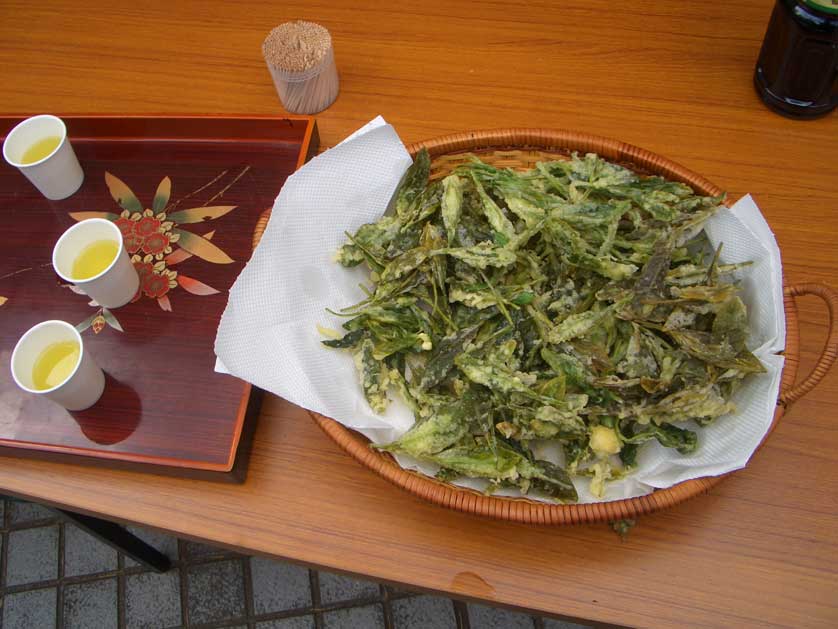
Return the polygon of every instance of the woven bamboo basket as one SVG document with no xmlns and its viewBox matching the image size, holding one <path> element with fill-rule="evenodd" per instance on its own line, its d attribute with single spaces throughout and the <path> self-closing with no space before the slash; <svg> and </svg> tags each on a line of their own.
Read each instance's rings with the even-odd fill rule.
<svg viewBox="0 0 838 629">
<path fill-rule="evenodd" d="M 311 416 L 324 432 L 352 457 L 390 482 L 425 500 L 444 507 L 489 518 L 544 525 L 591 523 L 629 518 L 670 507 L 709 490 L 728 475 L 694 479 L 636 498 L 589 504 L 549 504 L 528 499 L 491 496 L 443 482 L 414 471 L 402 469 L 390 455 L 372 449 L 364 436 L 320 414 L 311 412 Z M 537 162 L 566 158 L 573 152 L 594 152 L 611 161 L 625 166 L 642 175 L 658 175 L 690 185 L 697 193 L 714 196 L 722 193 L 721 189 L 701 176 L 666 158 L 641 148 L 611 139 L 568 131 L 532 129 L 504 129 L 454 134 L 412 144 L 407 148 L 413 156 L 424 146 L 432 158 L 431 179 L 442 178 L 474 154 L 484 161 L 499 167 L 526 170 L 533 168 Z M 789 405 L 809 392 L 826 374 L 838 354 L 838 329 L 833 327 L 833 316 L 838 307 L 838 293 L 821 284 L 801 284 L 785 288 L 786 338 L 785 363 L 777 405 L 769 435 Z M 794 297 L 805 294 L 819 296 L 829 309 L 829 328 L 828 339 L 812 373 L 795 386 L 799 360 L 798 317 Z M 261 236 L 269 218 L 269 210 L 261 218 L 254 234 L 254 247 Z"/>
</svg>

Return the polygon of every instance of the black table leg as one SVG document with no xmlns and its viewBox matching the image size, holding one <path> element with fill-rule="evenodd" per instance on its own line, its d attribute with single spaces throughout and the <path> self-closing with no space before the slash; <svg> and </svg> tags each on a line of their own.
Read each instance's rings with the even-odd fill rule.
<svg viewBox="0 0 838 629">
<path fill-rule="evenodd" d="M 169 558 L 119 525 L 109 521 L 64 510 L 56 509 L 58 513 L 98 539 L 140 563 L 159 572 L 167 572 L 171 566 L 171 562 Z"/>
</svg>

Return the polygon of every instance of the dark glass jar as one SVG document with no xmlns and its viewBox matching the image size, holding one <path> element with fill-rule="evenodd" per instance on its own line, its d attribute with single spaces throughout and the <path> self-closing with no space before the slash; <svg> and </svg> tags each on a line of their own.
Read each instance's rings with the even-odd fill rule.
<svg viewBox="0 0 838 629">
<path fill-rule="evenodd" d="M 754 84 L 759 95 L 770 108 L 784 115 L 796 118 L 814 118 L 828 113 L 838 105 L 838 0 L 777 0 L 766 33 L 754 75 Z"/>
</svg>

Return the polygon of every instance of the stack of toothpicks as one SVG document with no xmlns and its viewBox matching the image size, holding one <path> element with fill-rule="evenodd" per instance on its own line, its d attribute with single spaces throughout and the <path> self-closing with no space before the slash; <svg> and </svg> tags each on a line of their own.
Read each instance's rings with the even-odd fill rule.
<svg viewBox="0 0 838 629">
<path fill-rule="evenodd" d="M 282 103 L 288 111 L 295 113 L 313 114 L 322 111 L 334 102 L 339 90 L 339 81 L 335 63 L 331 37 L 327 29 L 315 23 L 303 21 L 282 23 L 271 31 L 263 42 L 262 51 Z"/>
</svg>

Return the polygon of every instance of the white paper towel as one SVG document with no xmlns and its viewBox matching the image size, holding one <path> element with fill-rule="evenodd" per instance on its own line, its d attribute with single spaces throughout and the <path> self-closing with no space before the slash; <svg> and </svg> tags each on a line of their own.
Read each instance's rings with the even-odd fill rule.
<svg viewBox="0 0 838 629">
<path fill-rule="evenodd" d="M 374 414 L 365 400 L 351 355 L 322 346 L 317 324 L 339 329 L 343 321 L 324 311 L 356 303 L 365 297 L 358 285 L 369 280 L 362 268 L 346 269 L 332 260 L 336 250 L 360 225 L 376 220 L 384 211 L 411 159 L 393 128 L 379 117 L 333 148 L 316 157 L 287 180 L 275 202 L 269 224 L 253 256 L 232 287 L 215 343 L 218 367 L 309 410 L 316 411 L 364 434 L 375 443 L 392 441 L 413 425 L 413 415 L 396 397 L 385 415 Z M 718 475 L 744 467 L 770 426 L 778 394 L 783 358 L 775 353 L 786 345 L 780 253 L 773 235 L 753 199 L 748 195 L 710 219 L 705 229 L 713 246 L 723 241 L 722 262 L 751 260 L 755 263 L 742 272 L 742 297 L 749 309 L 752 349 L 769 371 L 749 378 L 733 398 L 739 410 L 698 431 L 699 448 L 687 457 L 651 441 L 640 449 L 638 470 L 625 479 L 608 483 L 604 501 L 637 496 L 695 477 Z M 539 456 L 560 463 L 561 450 L 552 444 L 538 444 Z M 588 479 L 576 479 L 581 503 L 597 500 L 588 491 Z M 399 456 L 401 465 L 433 474 L 434 467 Z M 458 484 L 480 489 L 485 485 L 467 478 Z M 512 490 L 500 494 L 517 495 Z"/>
</svg>

